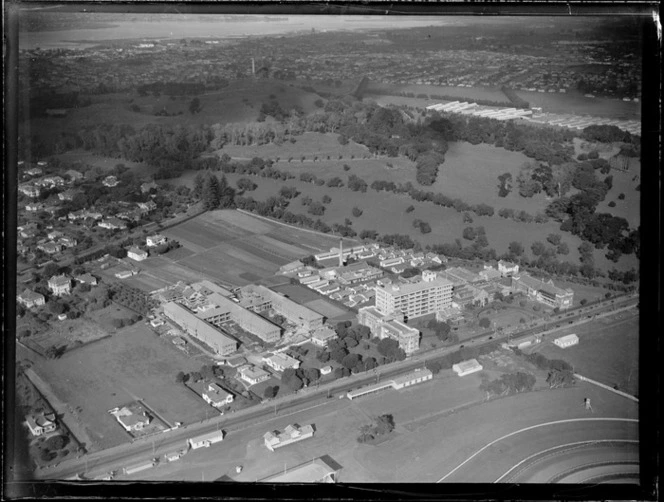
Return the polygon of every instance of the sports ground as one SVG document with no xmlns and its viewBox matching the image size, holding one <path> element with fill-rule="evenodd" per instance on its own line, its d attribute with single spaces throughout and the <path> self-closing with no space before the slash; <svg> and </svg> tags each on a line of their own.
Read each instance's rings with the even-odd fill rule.
<svg viewBox="0 0 664 502">
<path fill-rule="evenodd" d="M 260 425 L 230 432 L 222 444 L 200 451 L 191 452 L 175 465 L 162 465 L 142 475 L 145 480 L 213 480 L 225 474 L 238 481 L 252 482 L 327 453 L 342 466 L 340 482 L 437 482 L 452 472 L 444 481 L 469 482 L 493 482 L 521 461 L 550 448 L 578 441 L 610 439 L 624 441 L 638 440 L 635 428 L 624 421 L 583 421 L 589 418 L 637 419 L 637 404 L 622 397 L 585 383 L 569 389 L 541 390 L 484 402 L 478 387 L 481 380 L 479 373 L 460 378 L 448 370 L 442 372 L 432 381 L 401 391 L 388 391 L 352 401 L 335 399 L 289 416 L 278 416 Z M 315 437 L 270 453 L 262 443 L 262 436 L 267 430 L 281 429 L 290 423 L 315 424 Z M 375 446 L 356 443 L 359 426 L 370 422 L 372 415 L 391 413 L 397 425 L 391 439 Z M 507 434 L 512 441 L 482 450 L 490 455 L 473 455 L 489 444 Z M 593 413 L 584 409 L 583 400 L 587 397 L 593 401 Z M 562 420 L 575 420 L 562 428 L 557 424 L 541 425 Z M 527 435 L 517 431 L 529 427 L 538 433 Z M 617 446 L 612 452 L 617 456 L 626 449 Z M 236 465 L 243 465 L 243 472 L 238 475 L 234 471 Z"/>
</svg>

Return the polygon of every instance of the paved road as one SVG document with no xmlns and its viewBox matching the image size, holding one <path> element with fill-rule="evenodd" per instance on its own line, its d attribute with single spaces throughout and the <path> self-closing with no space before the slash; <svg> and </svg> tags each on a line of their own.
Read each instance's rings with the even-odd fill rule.
<svg viewBox="0 0 664 502">
<path fill-rule="evenodd" d="M 197 423 L 163 433 L 154 438 L 144 439 L 91 454 L 79 459 L 67 461 L 53 468 L 37 472 L 36 477 L 42 479 L 62 479 L 82 472 L 95 471 L 109 471 L 128 464 L 148 459 L 175 449 L 184 448 L 188 438 L 220 429 L 231 432 L 235 429 L 264 420 L 276 413 L 283 414 L 328 398 L 345 394 L 349 390 L 422 367 L 430 361 L 457 350 L 462 345 L 472 343 L 479 346 L 488 343 L 492 334 L 485 333 L 459 344 L 431 351 L 382 368 L 374 374 L 353 375 L 347 378 L 319 388 L 311 387 L 292 397 L 280 399 L 227 416 Z M 616 299 L 614 304 L 594 306 L 591 314 L 586 308 L 559 322 L 555 320 L 549 323 L 553 328 L 544 334 L 555 331 L 557 322 L 563 329 L 569 326 L 569 321 L 578 321 L 589 322 L 594 314 L 605 309 L 611 311 L 617 308 L 638 303 L 638 297 Z M 510 334 L 512 340 L 521 337 L 524 333 Z M 544 328 L 542 327 L 526 330 L 525 335 Z M 505 336 L 495 337 L 494 341 L 508 338 Z"/>
</svg>

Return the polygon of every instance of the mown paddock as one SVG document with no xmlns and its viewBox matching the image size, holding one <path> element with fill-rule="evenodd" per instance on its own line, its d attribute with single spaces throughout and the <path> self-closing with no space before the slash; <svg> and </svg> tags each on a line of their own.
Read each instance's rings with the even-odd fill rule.
<svg viewBox="0 0 664 502">
<path fill-rule="evenodd" d="M 33 368 L 43 379 L 49 382 L 60 399 L 70 404 L 72 408 L 83 408 L 78 415 L 92 438 L 102 449 L 128 441 L 128 436 L 114 418 L 106 411 L 140 397 L 158 414 L 170 422 L 181 421 L 188 423 L 204 418 L 207 404 L 182 386 L 174 383 L 175 376 L 179 371 L 190 372 L 200 369 L 201 360 L 194 360 L 183 354 L 165 340 L 159 339 L 143 322 L 123 329 L 116 334 L 99 342 L 64 355 L 60 359 L 39 361 Z"/>
<path fill-rule="evenodd" d="M 621 314 L 621 320 L 614 317 L 599 319 L 581 325 L 557 331 L 554 338 L 573 333 L 579 335 L 579 344 L 565 349 L 554 346 L 551 340 L 541 346 L 534 346 L 534 350 L 549 358 L 562 359 L 573 365 L 575 372 L 610 386 L 617 385 L 619 389 L 634 395 L 638 395 L 639 369 L 639 316 L 633 314 L 634 310 Z"/>
</svg>

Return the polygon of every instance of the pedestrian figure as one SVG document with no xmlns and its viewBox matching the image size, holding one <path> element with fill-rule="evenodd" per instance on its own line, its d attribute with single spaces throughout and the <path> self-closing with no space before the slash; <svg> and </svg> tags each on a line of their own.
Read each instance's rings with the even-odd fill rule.
<svg viewBox="0 0 664 502">
<path fill-rule="evenodd" d="M 590 400 L 589 398 L 584 398 L 585 409 L 590 411 L 593 412 L 593 411 Z"/>
</svg>

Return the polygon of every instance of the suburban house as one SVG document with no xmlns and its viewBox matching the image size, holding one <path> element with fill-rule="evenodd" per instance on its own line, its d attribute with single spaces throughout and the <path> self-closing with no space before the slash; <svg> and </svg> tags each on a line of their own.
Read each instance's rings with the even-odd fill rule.
<svg viewBox="0 0 664 502">
<path fill-rule="evenodd" d="M 85 273 L 75 277 L 75 280 L 83 284 L 97 285 L 98 283 L 97 278 L 88 273 Z"/>
<path fill-rule="evenodd" d="M 36 212 L 44 209 L 44 204 L 42 203 L 27 203 L 25 207 L 26 210 L 32 212 Z"/>
<path fill-rule="evenodd" d="M 141 261 L 147 258 L 148 258 L 148 254 L 147 251 L 146 251 L 134 246 L 130 248 L 127 252 L 127 256 L 132 259 L 136 261 Z"/>
<path fill-rule="evenodd" d="M 158 185 L 154 182 L 151 182 L 147 183 L 143 183 L 140 187 L 142 193 L 148 193 L 152 190 L 156 190 L 158 189 Z"/>
<path fill-rule="evenodd" d="M 58 230 L 51 230 L 51 231 L 47 233 L 47 237 L 52 240 L 54 240 L 60 237 L 64 236 L 63 232 L 62 232 Z"/>
<path fill-rule="evenodd" d="M 48 176 L 36 181 L 40 186 L 47 186 L 52 187 L 65 185 L 65 181 L 62 177 L 58 176 Z"/>
<path fill-rule="evenodd" d="M 40 306 L 45 304 L 45 299 L 43 295 L 26 289 L 23 293 L 19 294 L 17 297 L 18 302 L 23 305 L 27 308 L 32 308 L 36 306 Z"/>
<path fill-rule="evenodd" d="M 270 378 L 270 374 L 263 370 L 259 368 L 252 366 L 246 366 L 239 369 L 240 378 L 251 385 L 255 385 Z"/>
<path fill-rule="evenodd" d="M 515 275 L 513 274 L 518 274 L 519 270 L 519 265 L 501 260 L 498 263 L 498 269 L 500 273 L 501 273 L 503 277 L 510 276 Z"/>
<path fill-rule="evenodd" d="M 98 225 L 99 227 L 106 228 L 110 230 L 117 229 L 127 229 L 127 224 L 123 221 L 117 218 L 112 217 L 101 221 Z"/>
<path fill-rule="evenodd" d="M 300 361 L 289 356 L 285 354 L 277 353 L 276 354 L 265 356 L 261 360 L 278 372 L 283 372 L 286 368 L 298 369 L 300 365 Z"/>
<path fill-rule="evenodd" d="M 58 275 L 50 278 L 48 282 L 48 285 L 54 295 L 58 296 L 70 294 L 71 292 L 71 280 L 64 275 Z"/>
<path fill-rule="evenodd" d="M 140 210 L 144 212 L 149 212 L 154 210 L 158 207 L 156 203 L 154 201 L 150 200 L 150 201 L 137 203 L 137 205 Z"/>
<path fill-rule="evenodd" d="M 25 169 L 25 174 L 29 175 L 30 176 L 40 176 L 43 174 L 43 170 L 39 167 L 33 167 L 26 170 Z"/>
<path fill-rule="evenodd" d="M 20 192 L 29 197 L 35 198 L 39 196 L 41 192 L 39 187 L 29 184 L 23 184 L 25 185 L 20 185 L 18 188 L 19 192 Z"/>
<path fill-rule="evenodd" d="M 138 403 L 134 403 L 131 405 L 125 406 L 121 408 L 116 408 L 109 411 L 123 427 L 128 432 L 141 430 L 151 423 L 152 418 L 144 407 Z"/>
<path fill-rule="evenodd" d="M 146 243 L 148 247 L 153 247 L 158 246 L 167 242 L 167 238 L 164 236 L 160 234 L 156 234 L 152 236 L 148 236 L 146 239 Z"/>
<path fill-rule="evenodd" d="M 55 413 L 43 414 L 32 414 L 27 416 L 25 422 L 33 436 L 40 436 L 55 431 L 57 428 Z"/>
<path fill-rule="evenodd" d="M 288 425 L 283 431 L 278 431 L 268 432 L 264 434 L 264 445 L 272 452 L 276 449 L 314 436 L 314 430 L 312 425 L 307 425 L 300 427 L 297 423 L 292 425 Z"/>
<path fill-rule="evenodd" d="M 220 430 L 215 430 L 215 431 L 208 433 L 189 439 L 188 442 L 192 449 L 197 449 L 203 447 L 208 447 L 214 444 L 223 440 L 224 436 L 224 432 Z"/>
<path fill-rule="evenodd" d="M 328 327 L 324 327 L 319 329 L 314 332 L 311 338 L 312 343 L 316 345 L 321 347 L 325 347 L 328 345 L 329 341 L 337 337 L 337 333 L 332 329 Z"/>
<path fill-rule="evenodd" d="M 62 246 L 59 244 L 55 242 L 50 241 L 37 246 L 38 249 L 48 254 L 54 254 L 58 253 L 62 250 Z"/>
<path fill-rule="evenodd" d="M 58 243 L 64 246 L 69 248 L 74 247 L 78 244 L 77 240 L 73 237 L 65 236 L 58 240 Z"/>
<path fill-rule="evenodd" d="M 107 176 L 102 182 L 103 185 L 107 187 L 113 187 L 118 186 L 119 182 L 115 176 Z"/>
<path fill-rule="evenodd" d="M 68 189 L 58 194 L 58 198 L 62 201 L 72 201 L 75 196 L 81 192 L 78 190 L 70 189 Z"/>
<path fill-rule="evenodd" d="M 203 399 L 208 403 L 214 407 L 221 407 L 225 405 L 233 402 L 234 396 L 226 391 L 217 384 L 215 383 L 209 383 L 207 389 L 202 394 Z"/>
<path fill-rule="evenodd" d="M 64 174 L 69 177 L 70 180 L 76 182 L 74 181 L 79 181 L 83 179 L 84 177 L 82 173 L 78 171 L 71 169 L 67 170 Z"/>
<path fill-rule="evenodd" d="M 556 287 L 551 279 L 545 281 L 530 276 L 524 273 L 518 276 L 512 276 L 512 289 L 516 292 L 522 292 L 527 293 L 528 297 L 546 305 L 563 310 L 568 309 L 572 307 L 574 293 L 572 289 L 564 289 Z"/>
</svg>

